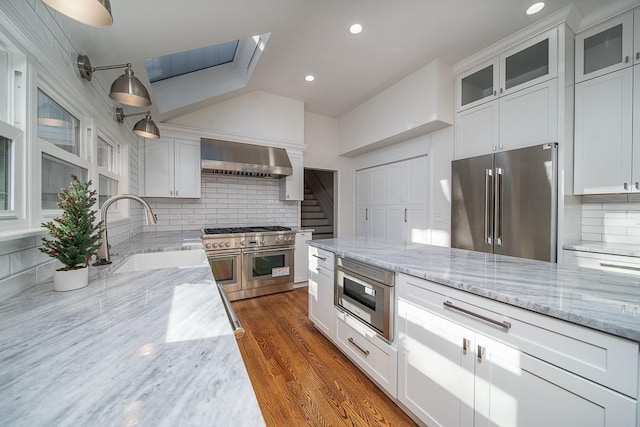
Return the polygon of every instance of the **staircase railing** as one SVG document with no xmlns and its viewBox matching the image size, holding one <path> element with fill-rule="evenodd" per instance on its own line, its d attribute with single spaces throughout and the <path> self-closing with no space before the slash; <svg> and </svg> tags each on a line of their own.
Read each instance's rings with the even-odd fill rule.
<svg viewBox="0 0 640 427">
<path fill-rule="evenodd" d="M 315 196 L 318 204 L 329 221 L 329 225 L 333 228 L 333 214 L 334 204 L 332 195 L 324 186 L 314 171 L 305 169 L 304 174 L 304 178 L 306 183 Z"/>
</svg>

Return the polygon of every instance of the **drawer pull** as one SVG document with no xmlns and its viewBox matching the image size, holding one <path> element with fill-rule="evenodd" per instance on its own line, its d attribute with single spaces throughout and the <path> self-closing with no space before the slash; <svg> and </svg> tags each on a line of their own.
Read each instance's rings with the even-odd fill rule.
<svg viewBox="0 0 640 427">
<path fill-rule="evenodd" d="M 481 362 L 485 354 L 485 348 L 479 345 L 477 347 L 477 357 L 479 362 Z"/>
<path fill-rule="evenodd" d="M 349 336 L 348 341 L 354 346 L 361 352 L 366 356 L 367 356 L 370 354 L 369 350 L 365 350 L 357 344 L 355 342 L 351 336 L 350 338 Z"/>
<path fill-rule="evenodd" d="M 636 271 L 640 271 L 640 267 L 626 266 L 613 264 L 601 262 L 599 263 L 601 267 L 605 267 L 621 269 L 628 270 Z"/>
<path fill-rule="evenodd" d="M 322 257 L 315 254 L 312 254 L 312 256 L 319 259 L 323 261 L 326 261 L 327 259 L 326 257 Z"/>
<path fill-rule="evenodd" d="M 470 342 L 470 340 L 465 338 L 463 338 L 463 346 L 462 344 L 463 353 L 466 354 L 468 350 Z"/>
<path fill-rule="evenodd" d="M 454 305 L 454 304 L 449 301 L 446 301 L 443 303 L 444 307 L 456 310 L 469 315 L 480 319 L 498 326 L 507 330 L 511 329 L 511 323 L 504 321 L 498 321 L 485 316 Z"/>
</svg>

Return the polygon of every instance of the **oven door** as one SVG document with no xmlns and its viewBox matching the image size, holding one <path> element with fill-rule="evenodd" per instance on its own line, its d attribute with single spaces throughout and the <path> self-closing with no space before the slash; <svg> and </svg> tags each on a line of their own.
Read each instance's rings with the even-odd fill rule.
<svg viewBox="0 0 640 427">
<path fill-rule="evenodd" d="M 294 265 L 294 251 L 293 247 L 283 248 L 245 251 L 243 255 L 243 267 L 244 271 L 243 280 L 243 290 L 289 283 L 293 283 Z"/>
<path fill-rule="evenodd" d="M 230 251 L 226 252 L 207 252 L 207 256 L 212 272 L 217 284 L 221 284 L 226 292 L 233 292 L 242 290 L 241 289 L 242 256 L 240 251 Z"/>
<path fill-rule="evenodd" d="M 337 266 L 335 297 L 335 305 L 344 310 L 357 317 L 365 323 L 375 329 L 385 338 L 390 341 L 392 340 L 392 315 L 391 311 L 393 302 L 393 288 L 366 278 L 350 271 L 346 271 Z"/>
</svg>

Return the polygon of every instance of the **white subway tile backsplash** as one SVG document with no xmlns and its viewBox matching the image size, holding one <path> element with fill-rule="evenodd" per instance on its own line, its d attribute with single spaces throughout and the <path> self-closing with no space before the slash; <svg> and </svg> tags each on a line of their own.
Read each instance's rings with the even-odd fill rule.
<svg viewBox="0 0 640 427">
<path fill-rule="evenodd" d="M 47 262 L 51 258 L 47 255 L 43 253 L 37 248 L 33 248 L 26 250 L 22 251 L 11 254 L 11 269 L 12 275 L 22 271 L 35 267 L 40 264 Z"/>
<path fill-rule="evenodd" d="M 640 203 L 637 198 L 630 198 L 626 195 L 613 195 L 597 196 L 583 196 L 582 203 L 582 240 L 618 243 L 640 244 Z"/>
<path fill-rule="evenodd" d="M 0 280 L 0 301 L 3 301 L 27 289 L 36 284 L 36 269 L 32 268 L 16 275 L 13 275 L 3 280 Z"/>
</svg>

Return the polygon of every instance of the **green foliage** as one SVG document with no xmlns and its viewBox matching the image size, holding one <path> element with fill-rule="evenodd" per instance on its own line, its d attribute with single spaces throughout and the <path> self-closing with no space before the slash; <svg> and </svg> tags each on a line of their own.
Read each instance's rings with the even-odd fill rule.
<svg viewBox="0 0 640 427">
<path fill-rule="evenodd" d="M 49 230 L 49 238 L 42 238 L 43 246 L 39 250 L 59 260 L 66 266 L 63 270 L 70 270 L 82 268 L 88 265 L 92 256 L 97 252 L 101 245 L 99 230 L 102 226 L 102 222 L 94 224 L 96 220 L 96 211 L 92 209 L 96 201 L 96 190 L 89 190 L 91 182 L 79 182 L 76 175 L 71 175 L 72 180 L 68 188 L 62 189 L 58 196 L 59 200 L 58 207 L 63 210 L 62 215 L 41 225 Z"/>
</svg>

